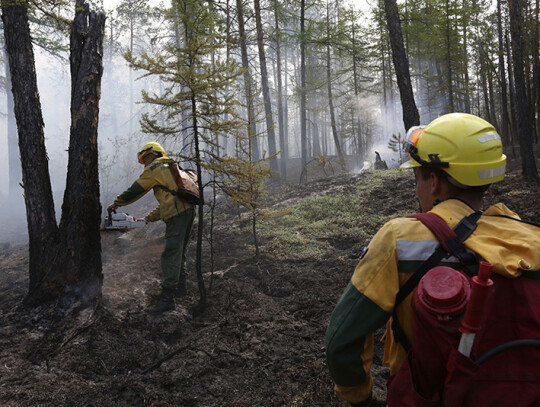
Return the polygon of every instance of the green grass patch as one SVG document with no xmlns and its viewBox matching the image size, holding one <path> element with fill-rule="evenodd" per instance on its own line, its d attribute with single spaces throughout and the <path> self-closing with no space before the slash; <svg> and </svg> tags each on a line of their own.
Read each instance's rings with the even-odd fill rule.
<svg viewBox="0 0 540 407">
<path fill-rule="evenodd" d="M 335 250 L 329 242 L 340 240 L 351 240 L 369 241 L 381 225 L 398 214 L 391 216 L 381 216 L 376 213 L 378 208 L 372 208 L 367 205 L 369 195 L 374 189 L 379 188 L 385 179 L 391 179 L 406 176 L 403 171 L 395 170 L 371 172 L 360 178 L 353 192 L 336 195 L 328 195 L 315 198 L 309 197 L 297 204 L 284 208 L 266 211 L 258 223 L 258 232 L 264 243 L 263 252 L 279 259 L 297 260 L 306 259 L 323 259 L 331 250 Z"/>
</svg>

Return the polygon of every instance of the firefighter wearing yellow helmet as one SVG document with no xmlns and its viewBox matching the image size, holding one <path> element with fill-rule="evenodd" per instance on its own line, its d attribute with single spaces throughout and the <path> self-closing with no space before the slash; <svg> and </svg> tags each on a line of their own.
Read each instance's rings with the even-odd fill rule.
<svg viewBox="0 0 540 407">
<path fill-rule="evenodd" d="M 138 154 L 138 161 L 140 164 L 144 164 L 144 157 L 148 155 L 148 154 L 152 154 L 159 157 L 167 157 L 165 151 L 161 145 L 162 144 L 160 144 L 156 142 L 151 142 L 147 143 L 143 146 Z"/>
<path fill-rule="evenodd" d="M 177 185 L 169 168 L 173 160 L 168 158 L 163 147 L 158 142 L 147 142 L 137 154 L 138 162 L 146 167 L 137 180 L 125 191 L 117 197 L 108 209 L 115 210 L 119 207 L 135 202 L 152 189 L 159 205 L 144 217 L 145 222 L 151 222 L 162 220 L 166 223 L 166 240 L 165 249 L 161 257 L 161 264 L 163 279 L 161 284 L 162 288 L 161 294 L 157 302 L 154 306 L 147 308 L 147 312 L 158 313 L 174 310 L 174 297 L 184 295 L 186 291 L 186 248 L 195 213 L 193 205 L 170 193 L 177 190 Z"/>
<path fill-rule="evenodd" d="M 405 168 L 411 168 L 423 166 L 440 169 L 446 173 L 455 181 L 457 186 L 475 186 L 486 185 L 500 181 L 504 178 L 506 163 L 506 157 L 503 152 L 501 139 L 494 127 L 486 121 L 473 115 L 462 113 L 453 113 L 439 117 L 425 127 L 421 126 L 410 128 L 404 150 L 409 153 L 411 159 L 400 167 Z"/>
<path fill-rule="evenodd" d="M 535 292 L 511 300 L 503 305 L 509 309 L 535 310 L 536 332 L 540 332 L 540 311 L 533 305 L 523 305 L 523 301 L 540 297 L 540 284 L 527 278 L 540 279 L 540 228 L 521 222 L 519 216 L 500 202 L 484 210 L 483 197 L 489 185 L 504 178 L 506 162 L 500 138 L 493 126 L 481 118 L 469 114 L 453 113 L 439 117 L 424 127 L 413 128 L 409 131 L 405 147 L 410 159 L 402 167 L 413 168 L 416 182 L 416 192 L 422 211 L 434 214 L 452 229 L 474 214 L 476 223 L 473 234 L 463 236 L 463 245 L 473 261 L 484 260 L 493 265 L 493 272 L 505 287 L 516 282 Z M 411 291 L 403 300 L 396 295 L 409 279 L 434 252 L 440 244 L 428 227 L 415 217 L 392 219 L 379 230 L 363 253 L 348 285 L 334 309 L 326 333 L 326 346 L 327 364 L 338 396 L 355 406 L 379 406 L 373 395 L 373 381 L 370 370 L 373 359 L 374 332 L 386 324 L 384 362 L 391 367 L 387 405 L 409 406 L 408 400 L 426 397 L 412 384 L 397 389 L 403 397 L 391 401 L 392 382 L 398 373 L 408 368 L 405 342 L 412 342 L 412 320 L 414 313 L 411 307 Z M 490 390 L 488 381 L 484 387 L 474 385 L 469 396 L 487 400 L 480 405 L 505 405 L 521 391 L 507 391 L 505 395 L 495 392 L 472 394 L 477 389 Z M 443 261 L 463 271 L 462 260 L 448 255 Z M 413 372 L 414 380 L 437 377 L 432 371 Z M 509 315 L 513 317 L 508 323 L 519 323 L 520 317 L 529 322 L 530 315 Z M 532 380 L 531 392 L 536 392 L 536 401 L 540 396 L 540 384 Z M 500 335 L 509 335 L 515 331 L 513 326 Z M 402 326 L 397 335 L 394 331 L 396 325 Z M 437 398 L 439 389 L 432 389 Z M 467 406 L 480 404 L 464 402 Z M 393 326 L 394 317 L 399 323 Z M 526 270 L 538 270 L 534 274 Z"/>
</svg>

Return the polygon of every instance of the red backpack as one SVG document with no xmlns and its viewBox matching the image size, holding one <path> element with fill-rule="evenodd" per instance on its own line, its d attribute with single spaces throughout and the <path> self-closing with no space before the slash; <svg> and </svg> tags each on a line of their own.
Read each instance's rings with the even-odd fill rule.
<svg viewBox="0 0 540 407">
<path fill-rule="evenodd" d="M 388 384 L 387 402 L 389 406 L 520 406 L 540 406 L 540 303 L 540 281 L 524 276 L 509 278 L 495 274 L 491 276 L 492 285 L 480 319 L 481 329 L 476 333 L 469 358 L 458 351 L 463 328 L 463 316 L 470 303 L 471 276 L 474 272 L 472 257 L 468 256 L 462 243 L 474 230 L 479 213 L 466 218 L 453 230 L 435 214 L 428 213 L 414 215 L 430 229 L 441 243 L 440 247 L 403 286 L 397 296 L 395 307 L 416 288 L 411 302 L 413 342 L 409 345 L 394 312 L 392 329 L 395 337 L 408 351 L 407 360 Z M 445 267 L 435 267 L 448 252 L 460 259 L 464 272 Z M 479 277 L 473 277 L 476 284 Z"/>
</svg>

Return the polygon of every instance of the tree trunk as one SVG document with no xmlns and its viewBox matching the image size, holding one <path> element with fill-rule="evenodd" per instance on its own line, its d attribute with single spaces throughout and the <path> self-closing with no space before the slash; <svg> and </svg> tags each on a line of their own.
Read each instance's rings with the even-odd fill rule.
<svg viewBox="0 0 540 407">
<path fill-rule="evenodd" d="M 515 157 L 516 155 L 514 147 L 515 136 L 514 134 L 517 127 L 516 98 L 514 80 L 514 72 L 511 61 L 512 61 L 512 53 L 510 45 L 509 33 L 506 30 L 505 37 L 505 41 L 508 58 L 507 59 L 508 70 L 509 88 L 510 114 L 510 137 L 513 155 Z"/>
<path fill-rule="evenodd" d="M 406 130 L 415 125 L 419 125 L 420 121 L 418 110 L 415 102 L 410 79 L 409 66 L 407 56 L 405 53 L 401 28 L 396 0 L 384 0 L 393 58 L 394 65 L 399 88 L 403 114 L 403 121 Z"/>
<path fill-rule="evenodd" d="M 493 75 L 490 74 L 490 72 L 487 72 L 488 88 L 488 98 L 490 109 L 489 107 L 490 114 L 489 119 L 490 117 L 490 123 L 497 129 L 499 128 L 496 111 L 495 104 L 495 99 L 493 87 Z M 493 67 L 493 74 L 496 75 L 496 71 Z M 490 63 L 490 61 L 487 62 Z"/>
<path fill-rule="evenodd" d="M 6 48 L 5 46 L 4 49 L 6 84 L 7 106 L 7 140 L 9 175 L 8 201 L 16 203 L 19 200 L 15 197 L 22 192 L 19 185 L 22 180 L 21 163 L 19 156 L 19 152 L 17 130 L 14 108 L 13 94 L 11 88 L 11 76 L 9 66 L 9 60 Z"/>
<path fill-rule="evenodd" d="M 322 154 L 320 144 L 320 140 L 319 129 L 317 123 L 317 115 L 314 113 L 312 113 L 311 121 L 310 122 L 311 126 L 312 142 L 313 147 L 312 149 L 313 153 L 313 157 L 318 157 Z"/>
<path fill-rule="evenodd" d="M 540 15 L 540 0 L 536 0 L 535 13 L 535 22 L 534 47 L 533 56 L 534 60 L 533 65 L 533 105 L 536 105 L 531 110 L 531 114 L 534 119 L 535 115 L 535 109 L 537 113 L 536 117 L 535 142 L 538 143 L 538 139 L 540 135 L 540 57 L 539 53 L 540 47 L 540 23 L 539 19 Z"/>
<path fill-rule="evenodd" d="M 284 94 L 283 103 L 283 109 L 284 141 L 284 145 L 282 146 L 284 149 L 284 158 L 286 162 L 288 162 L 289 156 L 289 141 L 290 143 L 289 134 L 289 127 L 288 94 L 288 81 L 289 77 L 288 70 L 288 58 L 289 50 L 287 44 L 285 44 L 284 51 L 284 59 L 283 57 L 284 64 L 284 68 L 283 96 Z"/>
<path fill-rule="evenodd" d="M 259 0 L 254 0 L 254 7 L 256 20 L 257 40 L 260 66 L 261 76 L 261 80 L 265 110 L 265 114 L 268 137 L 268 146 L 270 157 L 270 163 L 273 178 L 279 179 L 276 152 L 276 140 L 274 128 L 274 124 L 268 79 L 268 75 L 264 45 L 263 30 L 261 16 L 260 4 Z"/>
<path fill-rule="evenodd" d="M 491 119 L 492 119 L 489 100 L 487 83 L 486 76 L 487 74 L 484 60 L 486 57 L 479 46 L 478 48 L 478 52 L 480 60 L 480 81 L 484 103 L 484 115 L 488 121 L 492 123 Z"/>
<path fill-rule="evenodd" d="M 383 101 L 383 105 L 381 110 L 384 114 L 384 117 L 382 125 L 382 131 L 384 135 L 388 133 L 387 125 L 388 111 L 388 103 L 387 96 L 388 88 L 386 82 L 387 78 L 385 56 L 385 36 L 382 18 L 381 16 L 379 27 L 379 32 L 381 44 L 380 53 L 380 58 L 382 66 L 382 81 Z"/>
<path fill-rule="evenodd" d="M 501 0 L 497 0 L 497 20 L 498 42 L 498 64 L 500 81 L 501 95 L 502 122 L 499 130 L 501 134 L 503 142 L 506 146 L 510 143 L 509 132 L 509 122 L 508 101 L 506 77 L 506 73 L 504 59 L 504 47 L 503 38 L 502 19 Z"/>
<path fill-rule="evenodd" d="M 469 24 L 468 17 L 467 13 L 464 13 L 463 30 L 463 52 L 465 64 L 464 81 L 464 112 L 470 114 L 471 112 L 470 92 L 469 67 L 469 59 L 467 47 L 468 45 L 468 28 Z M 466 8 L 465 0 L 463 0 L 463 8 Z"/>
<path fill-rule="evenodd" d="M 196 253 L 196 272 L 200 298 L 198 307 L 198 311 L 201 313 L 205 311 L 207 304 L 207 297 L 206 290 L 202 273 L 202 241 L 204 229 L 204 225 L 203 221 L 204 217 L 204 205 L 200 204 L 198 207 L 198 227 Z M 191 99 L 191 103 L 192 121 L 196 163 L 199 193 L 201 197 L 204 197 L 202 179 L 201 159 L 200 154 L 199 140 L 196 103 L 195 95 L 193 95 Z"/>
<path fill-rule="evenodd" d="M 281 150 L 280 155 L 281 156 L 280 165 L 281 178 L 285 181 L 287 177 L 286 164 L 287 159 L 284 126 L 283 101 L 282 78 L 282 66 L 280 42 L 280 30 L 278 16 L 278 10 L 279 4 L 277 0 L 274 0 L 274 6 L 275 32 L 276 37 L 275 40 L 276 44 L 277 86 L 278 123 L 279 129 L 279 138 Z"/>
<path fill-rule="evenodd" d="M 305 0 L 301 0 L 300 27 L 300 49 L 301 53 L 300 64 L 301 64 L 300 71 L 300 117 L 301 139 L 301 162 L 302 168 L 303 170 L 307 162 L 306 137 L 307 139 L 306 126 L 306 75 L 305 52 L 306 45 L 305 30 Z"/>
<path fill-rule="evenodd" d="M 353 128 L 352 136 L 354 137 L 356 145 L 356 158 L 359 168 L 363 160 L 363 152 L 361 140 L 361 126 L 360 119 L 359 110 L 355 103 L 353 109 L 352 130 Z M 359 97 L 360 88 L 358 78 L 358 67 L 356 50 L 357 46 L 356 35 L 356 27 L 354 18 L 354 14 L 351 14 L 352 18 L 351 24 L 352 30 L 352 43 L 353 53 L 352 57 L 353 67 L 353 78 L 355 98 L 355 102 Z"/>
<path fill-rule="evenodd" d="M 450 32 L 450 19 L 449 0 L 445 0 L 446 18 L 446 28 L 445 32 L 446 40 L 446 56 L 447 80 L 449 108 L 450 112 L 454 112 L 455 110 L 454 100 L 453 79 L 453 71 L 452 60 Z"/>
<path fill-rule="evenodd" d="M 331 66 L 330 37 L 331 39 L 330 26 L 329 9 L 328 0 L 327 0 L 327 4 L 326 27 L 327 33 L 326 46 L 326 73 L 328 97 L 328 101 L 331 121 L 331 125 L 333 138 L 336 149 L 337 154 L 341 165 L 344 171 L 346 168 L 346 164 L 344 155 L 342 149 L 337 130 L 332 89 Z"/>
<path fill-rule="evenodd" d="M 29 293 L 33 294 L 46 275 L 55 257 L 53 249 L 56 239 L 57 228 L 45 144 L 42 113 L 38 91 L 33 50 L 31 41 L 26 7 L 21 5 L 14 5 L 6 6 L 7 1 L 2 1 L 2 16 L 6 46 L 9 57 L 15 115 L 18 129 L 20 154 L 22 166 L 22 177 L 27 217 L 29 241 Z"/>
<path fill-rule="evenodd" d="M 524 75 L 523 46 L 521 34 L 521 17 L 519 0 L 509 0 L 510 19 L 511 25 L 512 51 L 514 70 L 514 76 L 516 91 L 517 115 L 520 150 L 522 162 L 522 169 L 524 177 L 533 180 L 538 180 L 537 169 L 533 151 L 532 134 L 532 119 L 529 113 L 529 101 L 527 97 L 526 85 Z"/>
<path fill-rule="evenodd" d="M 248 137 L 250 148 L 250 153 L 254 161 L 260 161 L 260 156 L 257 138 L 256 119 L 255 117 L 254 104 L 253 84 L 249 68 L 249 62 L 247 48 L 244 20 L 242 0 L 236 0 L 240 41 L 242 64 L 244 71 L 244 86 L 246 97 L 246 104 L 248 124 L 247 123 Z"/>
<path fill-rule="evenodd" d="M 94 299 L 100 295 L 102 279 L 101 266 L 101 247 L 99 231 L 101 212 L 99 189 L 97 145 L 98 108 L 102 70 L 103 39 L 105 16 L 101 13 L 89 12 L 84 0 L 77 0 L 75 18 L 72 26 L 70 63 L 72 78 L 71 123 L 68 172 L 60 228 L 57 229 L 44 140 L 42 116 L 36 80 L 34 60 L 26 10 L 25 6 L 2 6 L 5 34 L 11 69 L 15 107 L 19 136 L 28 224 L 30 260 L 29 269 L 30 281 L 27 302 L 33 304 L 52 299 L 56 299 L 66 294 L 84 302 Z"/>
<path fill-rule="evenodd" d="M 71 119 L 68 171 L 60 224 L 59 259 L 63 274 L 62 279 L 66 289 L 72 290 L 77 297 L 83 295 L 89 299 L 100 295 L 102 282 L 101 243 L 99 230 L 101 211 L 98 166 L 98 145 L 97 136 L 99 109 L 99 102 L 101 94 L 101 79 L 103 71 L 103 45 L 105 18 L 104 13 L 90 12 L 85 0 L 77 0 L 75 17 L 71 30 L 70 60 L 72 85 L 71 94 Z M 48 282 L 43 288 L 53 290 L 58 288 Z"/>
<path fill-rule="evenodd" d="M 129 132 L 128 136 L 130 139 L 133 135 L 133 124 L 134 114 L 133 110 L 134 104 L 134 97 L 133 95 L 134 91 L 133 72 L 133 68 L 128 67 L 129 71 Z M 132 15 L 130 18 L 130 47 L 129 47 L 131 55 L 133 55 L 134 47 L 134 18 Z"/>
</svg>

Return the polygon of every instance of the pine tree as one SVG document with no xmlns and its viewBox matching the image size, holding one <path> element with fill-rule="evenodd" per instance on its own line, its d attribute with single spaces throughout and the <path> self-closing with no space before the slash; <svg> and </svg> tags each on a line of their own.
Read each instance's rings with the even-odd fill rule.
<svg viewBox="0 0 540 407">
<path fill-rule="evenodd" d="M 237 109 L 240 105 L 237 99 L 237 92 L 231 92 L 242 72 L 236 63 L 223 57 L 222 52 L 226 48 L 225 38 L 220 26 L 220 21 L 211 4 L 200 0 L 174 0 L 167 16 L 172 28 L 180 31 L 184 40 L 181 44 L 171 41 L 153 55 L 146 53 L 136 57 L 128 51 L 125 55 L 131 66 L 144 72 L 143 76 L 157 76 L 161 78 L 164 87 L 162 95 L 151 91 L 143 91 L 143 101 L 156 107 L 152 113 L 143 114 L 141 124 L 143 132 L 168 137 L 180 137 L 185 129 L 189 129 L 190 136 L 189 151 L 182 151 L 179 156 L 194 162 L 197 168 L 200 195 L 203 196 L 203 168 L 210 168 L 212 149 L 205 149 L 205 145 L 211 145 L 220 136 L 224 137 L 235 132 L 243 122 L 238 118 Z M 198 205 L 198 227 L 196 267 L 200 296 L 199 310 L 203 311 L 206 306 L 206 293 L 201 266 L 204 206 Z M 166 115 L 163 125 L 159 119 L 162 112 Z M 223 120 L 226 115 L 229 119 Z"/>
</svg>

